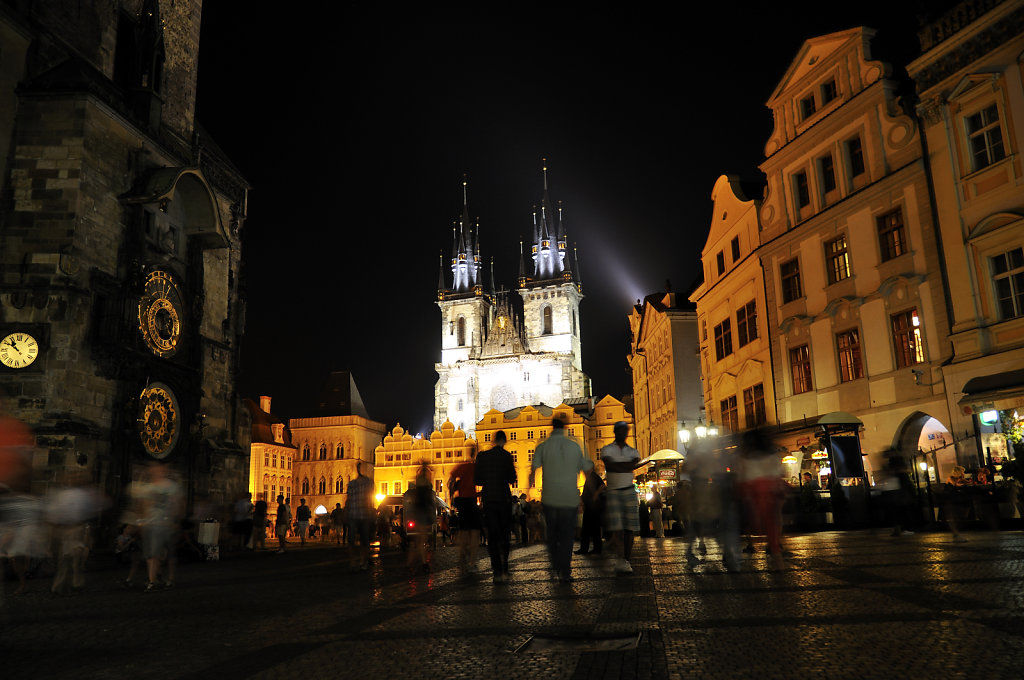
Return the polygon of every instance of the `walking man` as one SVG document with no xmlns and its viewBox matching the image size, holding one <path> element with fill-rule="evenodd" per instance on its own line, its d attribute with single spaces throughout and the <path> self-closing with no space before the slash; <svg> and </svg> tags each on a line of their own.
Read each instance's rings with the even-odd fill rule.
<svg viewBox="0 0 1024 680">
<path fill-rule="evenodd" d="M 558 580 L 564 583 L 573 581 L 570 567 L 580 499 L 577 484 L 580 473 L 593 469 L 594 463 L 586 457 L 578 444 L 564 435 L 565 422 L 557 417 L 552 420 L 552 436 L 537 446 L 528 483 L 533 488 L 537 469 L 543 469 L 542 503 L 546 525 L 547 540 L 550 560 Z"/>
<path fill-rule="evenodd" d="M 340 503 L 336 503 L 335 507 L 330 514 L 331 525 L 336 539 L 336 544 L 340 546 L 343 533 L 344 517 L 344 512 Z"/>
<path fill-rule="evenodd" d="M 358 554 L 357 563 L 360 570 L 367 570 L 369 566 L 370 552 L 370 545 L 375 517 L 373 506 L 373 489 L 371 480 L 361 473 L 361 461 L 356 464 L 357 477 L 348 483 L 348 493 L 345 510 L 349 524 L 349 540 L 351 545 L 358 538 L 360 544 Z"/>
<path fill-rule="evenodd" d="M 613 558 L 620 548 L 622 557 L 615 565 L 615 570 L 620 573 L 632 573 L 632 568 L 629 562 L 631 556 L 634 535 L 640 531 L 638 496 L 634 486 L 633 472 L 639 465 L 640 453 L 626 442 L 629 429 L 627 423 L 620 421 L 613 426 L 615 440 L 601 449 L 600 456 L 605 465 L 607 489 L 605 493 L 606 501 L 605 511 L 607 528 L 609 532 Z"/>
<path fill-rule="evenodd" d="M 279 548 L 278 553 L 284 553 L 286 549 L 287 535 L 292 518 L 291 507 L 287 504 L 284 495 L 278 495 L 277 502 L 278 503 L 275 522 L 275 533 L 279 541 Z"/>
<path fill-rule="evenodd" d="M 300 498 L 300 504 L 295 513 L 297 534 L 299 534 L 301 545 L 304 546 L 306 537 L 310 522 L 311 515 L 311 511 L 304 498 Z"/>
<path fill-rule="evenodd" d="M 518 483 L 511 454 L 503 448 L 507 440 L 505 433 L 499 430 L 494 434 L 494 445 L 490 450 L 482 452 L 477 457 L 474 476 L 474 484 L 481 489 L 481 496 L 483 507 L 483 519 L 488 537 L 487 547 L 490 555 L 493 580 L 498 583 L 507 582 L 509 573 L 508 563 L 510 548 L 510 535 L 512 526 L 513 497 L 510 489 Z"/>
</svg>

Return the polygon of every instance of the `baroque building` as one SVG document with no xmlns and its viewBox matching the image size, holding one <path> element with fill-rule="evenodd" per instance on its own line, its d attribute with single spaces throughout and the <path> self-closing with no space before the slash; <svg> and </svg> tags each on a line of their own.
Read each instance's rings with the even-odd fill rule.
<svg viewBox="0 0 1024 680">
<path fill-rule="evenodd" d="M 439 377 L 435 387 L 435 429 L 439 430 L 444 422 L 450 422 L 470 437 L 483 414 L 493 409 L 503 411 L 533 402 L 554 404 L 590 396 L 590 380 L 582 371 L 579 308 L 583 297 L 575 248 L 570 254 L 561 205 L 555 209 L 549 197 L 546 165 L 540 210 L 534 209 L 528 260 L 522 244 L 516 293 L 494 287 L 493 266 L 486 284 L 479 230 L 470 220 L 464 181 L 462 214 L 453 231 L 453 243 L 450 265 L 441 267 L 437 298 L 441 313 L 441 360 L 434 365 Z M 446 268 L 451 271 L 451 286 L 447 286 Z"/>
<path fill-rule="evenodd" d="M 627 358 L 632 378 L 637 448 L 644 458 L 661 449 L 680 450 L 679 430 L 697 426 L 704 418 L 701 385 L 701 369 L 698 357 L 696 305 L 668 289 L 665 293 L 651 294 L 634 306 L 629 317 L 631 336 L 630 353 Z"/>
<path fill-rule="evenodd" d="M 268 515 L 272 520 L 277 514 L 277 495 L 284 495 L 287 501 L 291 499 L 292 478 L 296 453 L 296 446 L 292 445 L 290 432 L 285 421 L 272 415 L 271 408 L 271 396 L 260 396 L 259 404 L 246 398 L 245 403 L 250 412 L 251 422 L 249 473 L 249 491 L 252 495 L 252 501 L 266 500 L 268 507 Z"/>
<path fill-rule="evenodd" d="M 908 73 L 914 80 L 937 222 L 940 250 L 948 293 L 944 301 L 950 323 L 951 358 L 944 364 L 940 380 L 944 383 L 950 417 L 950 428 L 957 436 L 956 461 L 970 469 L 984 463 L 998 465 L 1008 455 L 1005 428 L 1020 427 L 1024 408 L 1024 174 L 1020 154 L 1024 140 L 1024 81 L 1021 58 L 1024 53 L 1024 1 L 963 1 L 920 28 L 921 54 L 908 65 Z M 952 459 L 939 450 L 939 461 Z"/>
<path fill-rule="evenodd" d="M 239 341 L 244 325 L 241 241 L 249 185 L 194 120 L 202 0 L 81 2 L 44 2 L 14 1 L 0 4 L 0 156 L 0 384 L 6 394 L 4 411 L 28 423 L 35 435 L 33 488 L 40 493 L 64 470 L 85 470 L 119 508 L 127 483 L 139 476 L 148 461 L 162 460 L 176 471 L 192 499 L 226 507 L 247 489 L 248 414 L 235 392 Z"/>
</svg>

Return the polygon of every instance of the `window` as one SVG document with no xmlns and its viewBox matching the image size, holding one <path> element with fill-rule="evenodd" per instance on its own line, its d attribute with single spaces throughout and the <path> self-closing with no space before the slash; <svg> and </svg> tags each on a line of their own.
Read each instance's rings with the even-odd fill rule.
<svg viewBox="0 0 1024 680">
<path fill-rule="evenodd" d="M 794 199 L 799 210 L 810 204 L 809 184 L 806 172 L 798 172 L 793 174 Z"/>
<path fill-rule="evenodd" d="M 435 493 L 439 495 L 443 492 L 443 485 L 442 480 L 438 479 L 436 480 L 435 481 Z"/>
<path fill-rule="evenodd" d="M 817 163 L 821 182 L 822 190 L 826 193 L 834 191 L 837 187 L 835 171 L 833 158 L 831 154 L 826 154 L 818 159 Z"/>
<path fill-rule="evenodd" d="M 763 384 L 759 383 L 749 388 L 743 390 L 743 394 L 746 426 L 748 429 L 760 426 L 767 422 Z"/>
<path fill-rule="evenodd" d="M 301 487 L 301 494 L 310 494 L 310 487 L 309 480 L 304 478 Z"/>
<path fill-rule="evenodd" d="M 457 402 L 456 410 L 461 411 L 463 410 L 463 399 L 459 398 Z"/>
<path fill-rule="evenodd" d="M 898 208 L 877 218 L 880 248 L 882 261 L 887 261 L 904 254 L 907 250 L 907 244 L 901 209 Z"/>
<path fill-rule="evenodd" d="M 721 413 L 723 427 L 729 432 L 735 432 L 739 430 L 738 422 L 737 399 L 735 395 L 720 401 Z"/>
<path fill-rule="evenodd" d="M 319 460 L 327 460 L 327 449 L 326 445 L 322 443 L 319 449 Z"/>
<path fill-rule="evenodd" d="M 533 438 L 534 440 L 534 432 L 533 430 L 529 430 L 527 433 L 527 438 L 532 440 Z"/>
<path fill-rule="evenodd" d="M 731 322 L 729 319 L 714 327 L 716 354 L 716 360 L 720 361 L 727 356 L 732 353 Z"/>
<path fill-rule="evenodd" d="M 737 334 L 738 346 L 741 347 L 758 338 L 756 302 L 752 300 L 737 311 Z"/>
<path fill-rule="evenodd" d="M 897 367 L 902 368 L 924 362 L 923 346 L 920 325 L 920 321 L 916 308 L 905 312 L 891 316 L 893 338 Z"/>
<path fill-rule="evenodd" d="M 865 166 L 862 146 L 859 136 L 848 140 L 845 144 L 849 170 L 851 179 L 858 177 L 865 172 Z"/>
<path fill-rule="evenodd" d="M 1024 315 L 1024 249 L 1016 248 L 991 259 L 994 281 L 1001 319 L 1008 319 Z"/>
<path fill-rule="evenodd" d="M 800 100 L 799 104 L 801 117 L 801 121 L 805 120 L 814 114 L 816 110 L 815 102 L 813 94 Z"/>
<path fill-rule="evenodd" d="M 344 459 L 344 446 L 340 443 L 336 445 L 336 459 Z"/>
<path fill-rule="evenodd" d="M 447 451 L 445 451 L 445 458 L 452 458 L 453 456 L 453 451 L 449 450 Z"/>
<path fill-rule="evenodd" d="M 484 441 L 486 442 L 490 442 L 491 440 L 491 434 L 489 433 L 485 433 L 484 436 Z"/>
<path fill-rule="evenodd" d="M 342 494 L 344 487 L 343 479 L 339 477 L 335 482 L 335 494 Z"/>
<path fill-rule="evenodd" d="M 326 481 L 324 478 L 320 478 L 318 485 L 318 494 L 326 494 Z"/>
<path fill-rule="evenodd" d="M 809 349 L 807 345 L 803 345 L 790 350 L 790 360 L 793 385 L 793 393 L 796 394 L 807 392 L 812 389 L 811 368 L 809 356 Z"/>
<path fill-rule="evenodd" d="M 702 318 L 701 323 L 701 331 L 702 341 L 707 341 L 708 337 L 707 330 L 707 326 L 706 319 Z"/>
<path fill-rule="evenodd" d="M 543 430 L 538 434 L 540 435 L 539 438 L 541 439 L 545 439 L 547 435 L 547 432 Z"/>
<path fill-rule="evenodd" d="M 270 466 L 270 454 L 267 452 L 265 452 L 265 457 L 264 464 L 265 468 Z"/>
<path fill-rule="evenodd" d="M 739 237 L 738 239 L 738 235 L 731 240 L 731 252 L 733 263 L 739 260 L 741 255 L 740 250 Z"/>
<path fill-rule="evenodd" d="M 829 284 L 833 284 L 850 277 L 848 246 L 845 235 L 844 235 L 825 244 L 825 251 L 827 266 L 827 274 Z"/>
<path fill-rule="evenodd" d="M 547 335 L 552 334 L 552 310 L 550 306 L 545 306 L 542 311 L 542 334 Z"/>
<path fill-rule="evenodd" d="M 380 491 L 382 495 L 387 496 L 388 494 L 388 483 L 386 482 L 382 482 L 380 486 Z"/>
<path fill-rule="evenodd" d="M 465 317 L 459 316 L 457 323 L 457 342 L 458 346 L 466 346 L 466 322 Z"/>
<path fill-rule="evenodd" d="M 861 354 L 861 349 L 859 341 L 859 333 L 856 328 L 837 334 L 836 338 L 840 370 L 840 376 L 841 382 L 849 382 L 863 377 L 863 372 Z"/>
<path fill-rule="evenodd" d="M 716 255 L 716 260 L 717 274 L 722 275 L 725 271 L 725 262 L 724 251 L 719 251 Z"/>
<path fill-rule="evenodd" d="M 821 99 L 823 107 L 837 98 L 838 92 L 835 79 L 832 79 L 822 84 L 821 89 Z"/>
<path fill-rule="evenodd" d="M 516 431 L 512 431 L 509 436 L 509 439 L 513 441 L 517 440 L 517 433 Z"/>
<path fill-rule="evenodd" d="M 787 303 L 802 297 L 802 290 L 799 266 L 799 261 L 794 259 L 780 264 L 780 271 L 782 295 L 783 303 Z"/>
<path fill-rule="evenodd" d="M 401 491 L 402 483 L 398 481 L 394 482 L 393 481 L 394 495 L 401 495 Z"/>
<path fill-rule="evenodd" d="M 972 170 L 978 170 L 994 163 L 1004 158 L 1005 154 L 997 106 L 994 104 L 966 118 L 966 128 L 972 159 Z"/>
<path fill-rule="evenodd" d="M 308 444 L 306 444 L 303 448 L 303 460 L 306 461 L 310 460 L 310 450 Z"/>
<path fill-rule="evenodd" d="M 276 453 L 272 455 L 272 467 L 277 468 L 278 466 L 278 458 Z"/>
</svg>

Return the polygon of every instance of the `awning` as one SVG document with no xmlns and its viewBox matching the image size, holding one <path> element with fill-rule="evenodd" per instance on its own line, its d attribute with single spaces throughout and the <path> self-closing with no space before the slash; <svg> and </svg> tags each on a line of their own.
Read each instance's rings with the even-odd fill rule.
<svg viewBox="0 0 1024 680">
<path fill-rule="evenodd" d="M 975 414 L 990 410 L 1006 410 L 1024 407 L 1024 369 L 1018 369 L 984 376 L 979 376 L 971 379 L 965 384 L 963 389 L 964 395 L 958 402 L 964 414 Z"/>
<path fill-rule="evenodd" d="M 862 421 L 855 416 L 847 412 L 841 411 L 835 411 L 822 416 L 817 420 L 818 425 L 863 425 Z"/>
<path fill-rule="evenodd" d="M 672 460 L 681 460 L 685 457 L 680 453 L 671 449 L 663 449 L 656 452 L 650 456 L 640 461 L 640 465 L 654 462 Z"/>
</svg>

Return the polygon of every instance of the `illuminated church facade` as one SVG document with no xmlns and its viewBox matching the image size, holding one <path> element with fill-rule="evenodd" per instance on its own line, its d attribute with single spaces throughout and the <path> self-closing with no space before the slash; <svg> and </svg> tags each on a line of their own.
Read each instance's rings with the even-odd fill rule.
<svg viewBox="0 0 1024 680">
<path fill-rule="evenodd" d="M 450 263 L 442 261 L 437 298 L 441 313 L 441 359 L 435 365 L 436 373 L 434 427 L 439 430 L 446 420 L 473 438 L 476 425 L 489 410 L 505 411 L 528 404 L 575 404 L 591 396 L 590 380 L 582 370 L 579 307 L 583 298 L 575 247 L 570 254 L 561 206 L 554 210 L 548 193 L 546 167 L 540 211 L 534 210 L 532 235 L 528 255 L 521 243 L 519 274 L 515 291 L 499 290 L 494 284 L 493 265 L 486 285 L 477 227 L 470 222 L 464 183 L 462 216 L 455 228 Z"/>
</svg>

